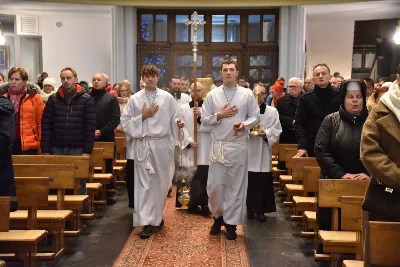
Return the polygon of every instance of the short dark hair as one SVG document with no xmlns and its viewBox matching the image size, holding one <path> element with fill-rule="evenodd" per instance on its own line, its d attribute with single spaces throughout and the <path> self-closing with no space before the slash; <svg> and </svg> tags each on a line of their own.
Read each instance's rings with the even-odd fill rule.
<svg viewBox="0 0 400 267">
<path fill-rule="evenodd" d="M 375 39 L 379 38 L 383 38 L 382 37 L 381 35 L 376 35 Z"/>
<path fill-rule="evenodd" d="M 19 73 L 21 77 L 22 80 L 24 81 L 28 81 L 28 75 L 25 69 L 21 67 L 14 67 L 10 69 L 8 73 L 8 78 L 9 80 L 14 73 Z"/>
<path fill-rule="evenodd" d="M 180 80 L 179 76 L 177 75 L 172 75 L 170 81 L 172 81 L 172 79 L 179 79 Z"/>
<path fill-rule="evenodd" d="M 330 73 L 330 69 L 327 64 L 323 63 L 320 63 L 318 64 L 313 67 L 313 71 L 318 67 L 320 66 L 323 67 L 327 68 L 329 75 Z"/>
<path fill-rule="evenodd" d="M 245 77 L 246 76 L 243 76 L 239 77 L 239 80 L 242 80 L 240 79 L 247 81 Z"/>
<path fill-rule="evenodd" d="M 381 77 L 378 82 L 390 82 L 390 78 L 386 77 Z"/>
<path fill-rule="evenodd" d="M 277 83 L 277 81 L 281 81 L 285 82 L 285 78 L 281 76 L 277 78 L 276 81 Z"/>
<path fill-rule="evenodd" d="M 183 76 L 179 79 L 185 81 L 189 81 L 190 84 L 190 81 L 188 77 L 184 76 Z"/>
<path fill-rule="evenodd" d="M 74 78 L 77 78 L 77 72 L 71 67 L 65 67 L 65 68 L 61 70 L 60 74 L 60 76 L 62 72 L 65 71 L 71 71 L 73 74 Z"/>
<path fill-rule="evenodd" d="M 228 60 L 224 60 L 221 65 L 221 70 L 223 69 L 223 65 L 225 65 L 234 64 L 237 72 L 238 70 L 238 66 L 237 62 L 231 59 L 226 59 Z"/>
<path fill-rule="evenodd" d="M 333 76 L 336 78 L 336 77 L 341 76 L 340 72 L 334 72 Z"/>
<path fill-rule="evenodd" d="M 141 71 L 141 76 L 156 75 L 157 77 L 159 76 L 159 72 L 157 67 L 154 65 L 143 65 Z"/>
</svg>

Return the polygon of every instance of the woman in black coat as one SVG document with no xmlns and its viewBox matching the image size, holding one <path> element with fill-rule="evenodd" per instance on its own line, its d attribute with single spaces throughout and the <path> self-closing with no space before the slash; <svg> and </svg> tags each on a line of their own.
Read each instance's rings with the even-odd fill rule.
<svg viewBox="0 0 400 267">
<path fill-rule="evenodd" d="M 16 191 L 13 168 L 12 163 L 12 147 L 14 136 L 15 127 L 14 118 L 14 107 L 10 100 L 0 95 L 0 196 L 16 196 Z M 17 202 L 11 202 L 11 211 L 15 211 L 17 207 Z"/>
<path fill-rule="evenodd" d="M 325 117 L 322 123 L 317 135 L 314 149 L 316 158 L 321 168 L 321 179 L 357 179 L 364 180 L 370 178 L 360 159 L 360 143 L 362 128 L 368 116 L 368 112 L 366 106 L 366 87 L 365 83 L 359 80 L 349 80 L 342 86 L 340 94 L 341 105 L 338 112 L 332 113 Z M 327 208 L 319 208 L 317 211 L 317 219 L 320 230 L 331 230 L 331 209 Z M 320 245 L 317 253 L 322 253 Z"/>
</svg>

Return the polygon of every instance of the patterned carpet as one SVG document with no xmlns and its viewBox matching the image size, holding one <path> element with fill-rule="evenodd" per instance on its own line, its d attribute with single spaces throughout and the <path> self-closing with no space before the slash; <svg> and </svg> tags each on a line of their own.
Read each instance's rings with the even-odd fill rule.
<svg viewBox="0 0 400 267">
<path fill-rule="evenodd" d="M 165 226 L 163 230 L 155 234 L 146 240 L 139 239 L 138 233 L 142 230 L 142 227 L 135 228 L 128 239 L 114 265 L 114 267 L 138 267 L 149 266 L 153 267 L 157 266 L 170 267 L 204 266 L 215 267 L 219 266 L 226 267 L 250 267 L 249 261 L 243 228 L 243 226 L 239 226 L 237 231 L 238 237 L 236 241 L 227 241 L 224 230 L 220 235 L 214 236 L 210 236 L 209 231 L 213 222 L 212 218 L 203 218 L 205 217 L 189 214 L 183 210 L 176 210 L 174 201 L 176 189 L 174 187 L 173 197 L 167 199 L 166 207 L 164 213 Z"/>
</svg>

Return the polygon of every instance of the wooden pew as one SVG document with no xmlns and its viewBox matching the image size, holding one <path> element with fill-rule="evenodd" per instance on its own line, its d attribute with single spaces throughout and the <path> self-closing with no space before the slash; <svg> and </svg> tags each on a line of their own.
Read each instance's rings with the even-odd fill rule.
<svg viewBox="0 0 400 267">
<path fill-rule="evenodd" d="M 278 157 L 281 161 L 285 161 L 285 158 L 286 148 L 298 148 L 298 145 L 296 144 L 279 144 L 279 148 Z M 286 174 L 288 172 L 285 170 L 280 170 L 276 167 L 273 167 L 272 170 L 273 175 L 276 181 L 278 181 L 280 175 L 282 174 Z"/>
<path fill-rule="evenodd" d="M 300 196 L 304 195 L 304 185 L 298 183 L 302 182 L 304 170 L 303 167 L 306 166 L 317 167 L 319 166 L 315 158 L 313 157 L 296 157 L 298 158 L 293 158 L 291 159 L 292 165 L 292 176 L 287 179 L 283 184 L 286 191 L 290 199 L 287 203 L 283 203 L 288 206 L 292 206 L 293 205 L 292 200 L 293 196 Z"/>
<path fill-rule="evenodd" d="M 52 253 L 45 253 L 42 255 L 35 255 L 42 259 L 51 260 L 58 259 L 63 255 L 65 239 L 64 236 L 64 232 L 66 221 L 72 218 L 73 212 L 69 210 L 37 210 L 37 207 L 48 206 L 49 178 L 35 177 L 28 177 L 24 178 L 20 177 L 15 177 L 18 204 L 23 207 L 28 207 L 28 210 L 18 210 L 10 214 L 10 227 L 16 229 L 21 229 L 21 228 L 30 230 L 43 229 L 49 230 L 53 238 L 52 239 Z"/>
<path fill-rule="evenodd" d="M 91 198 L 91 202 L 95 205 L 106 205 L 107 193 L 106 189 L 106 185 L 111 183 L 111 179 L 113 178 L 113 174 L 103 173 L 95 173 L 95 167 L 101 167 L 102 171 L 105 171 L 105 167 L 104 148 L 94 148 L 92 154 L 90 158 L 90 172 L 89 179 L 91 183 L 87 184 L 88 192 Z M 99 183 L 101 186 L 101 197 L 98 201 L 94 199 L 95 195 L 90 193 L 93 185 L 93 190 L 97 190 Z M 97 184 L 97 186 L 94 185 Z"/>
<path fill-rule="evenodd" d="M 124 185 L 125 183 L 125 171 L 127 162 L 126 157 L 126 138 L 124 137 L 115 137 L 115 142 L 116 150 L 113 170 L 116 176 L 116 184 L 119 185 Z"/>
<path fill-rule="evenodd" d="M 94 148 L 102 148 L 104 149 L 103 156 L 104 160 L 110 160 L 114 160 L 115 155 L 114 150 L 114 143 L 112 142 L 95 142 L 94 144 Z M 123 171 L 123 167 L 119 166 L 117 166 L 113 167 L 113 173 L 110 174 L 106 173 L 105 166 L 105 161 L 104 161 L 104 165 L 101 167 L 96 165 L 95 170 L 100 171 L 101 171 L 101 174 L 95 173 L 94 174 L 94 179 L 100 178 L 104 178 L 105 175 L 108 175 L 110 178 L 110 184 L 115 175 L 115 174 L 120 176 Z M 105 189 L 108 193 L 115 194 L 117 190 L 113 189 Z"/>
<path fill-rule="evenodd" d="M 24 155 L 22 156 L 13 156 L 13 164 L 59 164 L 75 165 L 75 195 L 81 195 L 79 190 L 80 186 L 80 179 L 84 178 L 85 179 L 89 178 L 90 162 L 90 156 L 72 156 L 50 155 Z M 90 184 L 88 189 L 87 187 L 87 192 L 96 195 L 100 192 L 101 184 Z M 94 216 L 93 210 L 94 211 L 93 207 L 90 203 L 89 208 L 89 214 L 81 214 L 81 219 L 92 219 Z"/>
<path fill-rule="evenodd" d="M 303 213 L 306 211 L 315 211 L 317 202 L 316 198 L 316 194 L 318 191 L 318 180 L 320 176 L 320 171 L 321 171 L 319 167 L 312 167 L 304 164 L 303 171 L 302 179 L 303 185 L 302 183 L 303 189 L 302 196 L 293 196 L 292 200 L 293 200 L 294 215 L 290 217 L 293 220 L 303 220 Z M 305 226 L 305 223 L 303 223 L 303 230 Z M 311 193 L 315 196 L 310 196 Z M 310 234 L 313 236 L 313 233 Z"/>
<path fill-rule="evenodd" d="M 38 243 L 46 238 L 47 234 L 46 230 L 9 230 L 10 208 L 10 197 L 0 197 L 0 253 L 15 253 L 22 262 L 25 267 L 36 267 L 36 259 L 35 255 L 37 251 L 37 247 Z"/>
<path fill-rule="evenodd" d="M 368 233 L 370 241 L 368 245 L 369 255 L 370 264 L 377 266 L 400 266 L 400 259 L 399 255 L 400 249 L 400 222 L 391 222 L 369 221 L 368 224 Z M 351 261 L 345 260 L 343 262 L 343 266 L 350 267 L 364 267 L 364 261 Z"/>
<path fill-rule="evenodd" d="M 283 161 L 285 161 L 287 170 L 287 175 L 283 174 L 279 174 L 279 188 L 278 195 L 281 196 L 286 195 L 286 193 L 284 190 L 286 183 L 291 182 L 292 180 L 292 174 L 293 158 L 297 153 L 297 148 L 292 148 L 290 147 L 285 149 L 285 151 L 283 155 Z"/>
<path fill-rule="evenodd" d="M 69 189 L 74 189 L 75 185 L 75 165 L 55 164 L 13 164 L 15 176 L 18 177 L 31 177 L 33 173 L 38 176 L 52 178 L 49 183 L 49 189 L 57 189 L 57 196 L 51 195 L 48 196 L 49 207 L 44 206 L 39 208 L 50 209 L 54 208 L 58 210 L 63 210 L 68 209 L 73 210 L 74 214 L 73 219 L 73 231 L 65 231 L 65 234 L 73 236 L 79 235 L 81 226 L 80 215 L 84 205 L 88 200 L 88 195 L 65 195 L 64 190 Z"/>
<path fill-rule="evenodd" d="M 331 253 L 332 257 L 331 262 L 331 266 L 338 266 L 340 258 L 340 254 L 357 254 L 357 233 L 353 230 L 354 224 L 348 225 L 346 219 L 347 214 L 345 211 L 345 216 L 342 216 L 342 231 L 339 231 L 339 209 L 342 208 L 342 202 L 338 200 L 343 196 L 364 196 L 369 182 L 368 180 L 355 180 L 333 179 L 319 179 L 318 202 L 318 206 L 320 207 L 332 209 L 332 227 L 331 231 L 326 231 L 318 230 L 318 237 L 322 244 L 325 253 Z M 361 218 L 361 201 L 359 204 L 360 213 L 352 214 L 360 218 Z"/>
</svg>

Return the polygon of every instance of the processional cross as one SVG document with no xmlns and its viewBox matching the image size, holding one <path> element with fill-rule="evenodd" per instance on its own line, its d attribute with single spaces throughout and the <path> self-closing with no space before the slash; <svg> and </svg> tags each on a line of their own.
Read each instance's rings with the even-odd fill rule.
<svg viewBox="0 0 400 267">
<path fill-rule="evenodd" d="M 198 15 L 196 11 L 194 11 L 194 12 L 191 16 L 191 20 L 188 20 L 190 19 L 185 20 L 185 24 L 189 26 L 193 29 L 193 43 L 192 41 L 193 49 L 192 48 L 193 56 L 193 65 L 194 77 L 193 81 L 194 85 L 194 89 L 193 89 L 195 93 L 193 95 L 194 106 L 198 108 L 197 89 L 197 54 L 198 50 L 197 48 L 198 44 L 197 40 L 197 31 L 199 26 L 202 26 L 207 23 L 203 20 L 200 20 Z M 194 118 L 194 142 L 198 143 L 197 142 L 197 120 L 198 119 Z M 194 167 L 197 167 L 197 151 L 198 150 L 194 149 Z"/>
</svg>

